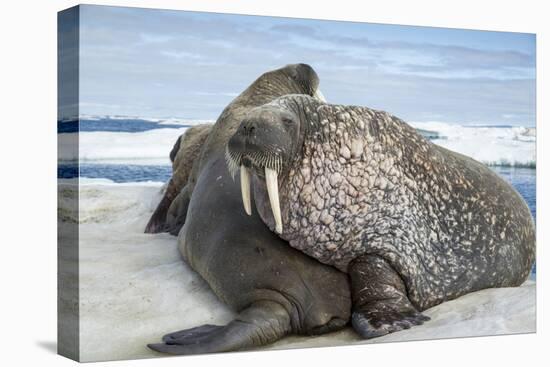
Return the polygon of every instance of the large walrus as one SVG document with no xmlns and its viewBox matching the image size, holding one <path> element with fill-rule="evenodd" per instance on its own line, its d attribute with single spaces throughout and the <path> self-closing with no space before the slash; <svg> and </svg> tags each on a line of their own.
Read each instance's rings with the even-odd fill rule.
<svg viewBox="0 0 550 367">
<path fill-rule="evenodd" d="M 400 119 L 384 112 L 362 107 L 327 104 L 307 96 L 296 95 L 283 97 L 249 112 L 228 144 L 228 159 L 231 170 L 240 170 L 244 182 L 252 181 L 255 206 L 265 223 L 291 245 L 324 263 L 335 266 L 350 275 L 353 307 L 352 322 L 355 330 L 366 339 L 416 325 L 428 319 L 419 312 L 440 303 L 483 288 L 518 286 L 528 278 L 535 256 L 535 236 L 534 225 L 528 206 L 513 187 L 484 165 L 472 159 L 433 144 Z M 251 206 L 250 185 L 245 184 L 242 193 L 245 209 Z"/>
<path fill-rule="evenodd" d="M 183 191 L 190 198 L 185 223 L 179 234 L 179 250 L 189 265 L 204 278 L 218 297 L 240 313 L 235 320 L 224 326 L 206 325 L 165 335 L 162 344 L 149 344 L 153 350 L 174 354 L 185 354 L 219 352 L 263 345 L 275 341 L 288 334 L 318 334 L 342 328 L 349 322 L 351 307 L 349 281 L 345 274 L 331 267 L 324 265 L 294 249 L 269 230 L 254 211 L 248 217 L 242 210 L 239 178 L 232 178 L 226 166 L 224 153 L 227 142 L 249 110 L 283 95 L 293 93 L 316 94 L 319 81 L 314 69 L 304 64 L 296 64 L 265 73 L 225 108 L 206 140 Z M 187 199 L 180 197 L 179 202 L 185 203 Z"/>
</svg>

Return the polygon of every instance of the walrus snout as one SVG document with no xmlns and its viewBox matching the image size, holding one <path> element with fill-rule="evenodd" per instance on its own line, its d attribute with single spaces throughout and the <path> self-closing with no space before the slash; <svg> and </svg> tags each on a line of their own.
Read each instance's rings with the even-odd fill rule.
<svg viewBox="0 0 550 367">
<path fill-rule="evenodd" d="M 244 164 L 247 168 L 256 168 L 262 170 L 266 167 L 271 168 L 278 172 L 281 172 L 283 162 L 288 158 L 290 149 L 292 146 L 292 135 L 289 125 L 295 125 L 297 119 L 292 113 L 269 106 L 264 107 L 253 110 L 245 117 L 233 135 L 228 142 L 227 149 L 228 155 L 233 161 L 235 168 Z"/>
<path fill-rule="evenodd" d="M 253 109 L 241 123 L 235 133 L 230 139 L 227 146 L 226 155 L 229 169 L 233 177 L 238 169 L 240 174 L 243 205 L 247 214 L 251 215 L 250 174 L 251 169 L 259 176 L 265 178 L 266 185 L 273 215 L 276 225 L 276 232 L 282 233 L 282 224 L 278 189 L 278 176 L 282 171 L 284 163 L 289 159 L 293 144 L 293 136 L 297 129 L 298 120 L 294 113 L 272 106 L 266 105 L 259 108 Z"/>
</svg>

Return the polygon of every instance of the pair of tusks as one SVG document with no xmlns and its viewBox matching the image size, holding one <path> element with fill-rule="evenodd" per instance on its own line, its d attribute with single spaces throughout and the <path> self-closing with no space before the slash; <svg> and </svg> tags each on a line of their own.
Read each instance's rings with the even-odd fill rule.
<svg viewBox="0 0 550 367">
<path fill-rule="evenodd" d="M 272 212 L 276 224 L 275 230 L 278 234 L 282 234 L 282 223 L 280 205 L 278 187 L 278 181 L 277 172 L 271 168 L 265 167 L 265 179 Z M 242 164 L 240 168 L 241 190 L 244 208 L 247 214 L 251 216 L 251 204 L 250 181 L 250 174 L 247 168 Z"/>
</svg>

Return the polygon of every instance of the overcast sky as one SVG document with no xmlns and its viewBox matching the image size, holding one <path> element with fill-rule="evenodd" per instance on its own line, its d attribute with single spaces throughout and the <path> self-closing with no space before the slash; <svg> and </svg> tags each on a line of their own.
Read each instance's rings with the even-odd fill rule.
<svg viewBox="0 0 550 367">
<path fill-rule="evenodd" d="M 409 121 L 441 121 L 465 124 L 511 124 L 531 126 L 535 124 L 535 36 L 531 34 L 479 31 L 281 18 L 93 6 L 80 6 L 80 114 L 111 114 L 153 117 L 171 117 L 201 119 L 215 119 L 226 105 L 263 72 L 291 63 L 308 63 L 318 72 L 323 93 L 330 103 L 363 105 L 387 111 Z"/>
</svg>

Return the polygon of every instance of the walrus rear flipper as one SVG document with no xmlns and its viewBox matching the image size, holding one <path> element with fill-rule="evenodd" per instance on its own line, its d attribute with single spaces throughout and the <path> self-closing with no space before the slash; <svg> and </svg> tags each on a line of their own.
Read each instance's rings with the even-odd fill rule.
<svg viewBox="0 0 550 367">
<path fill-rule="evenodd" d="M 176 196 L 176 192 L 173 188 L 174 184 L 172 179 L 168 182 L 168 186 L 165 194 L 158 205 L 152 216 L 147 224 L 145 229 L 145 233 L 159 233 L 165 231 L 165 225 L 167 213 L 171 204 Z"/>
<path fill-rule="evenodd" d="M 271 343 L 283 337 L 291 331 L 290 316 L 283 306 L 271 301 L 259 301 L 242 311 L 237 318 L 225 326 L 205 325 L 165 335 L 163 339 L 164 343 L 156 344 L 149 344 L 148 347 L 159 352 L 180 355 L 225 352 L 261 346 Z"/>
<path fill-rule="evenodd" d="M 362 338 L 367 339 L 377 337 L 405 329 L 409 329 L 413 326 L 422 324 L 431 319 L 424 315 L 412 304 L 407 295 L 407 289 L 402 278 L 385 259 L 375 255 L 363 255 L 352 261 L 349 266 L 349 271 L 353 302 L 352 325 L 354 329 Z"/>
</svg>

